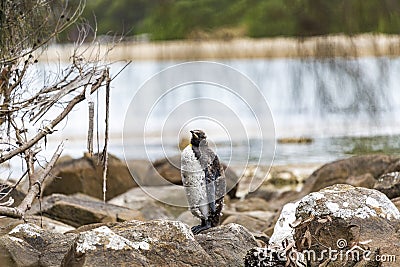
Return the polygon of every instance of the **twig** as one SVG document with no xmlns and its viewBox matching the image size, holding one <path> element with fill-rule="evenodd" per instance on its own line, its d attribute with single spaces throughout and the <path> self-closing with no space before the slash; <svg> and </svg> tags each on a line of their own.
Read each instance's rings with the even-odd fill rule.
<svg viewBox="0 0 400 267">
<path fill-rule="evenodd" d="M 103 167 L 103 200 L 105 203 L 106 199 L 107 181 L 108 160 L 108 150 L 109 128 L 109 113 L 110 85 L 111 79 L 112 78 L 108 77 L 106 83 L 106 108 L 105 129 L 105 141 L 103 151 L 103 160 L 104 158 Z"/>
<path fill-rule="evenodd" d="M 94 125 L 94 102 L 90 102 L 88 103 L 89 113 L 89 125 L 88 130 L 87 145 L 88 153 L 89 153 L 91 157 L 93 153 L 93 143 Z"/>
<path fill-rule="evenodd" d="M 27 142 L 21 146 L 0 157 L 0 163 L 2 163 L 21 153 L 30 148 L 38 142 L 44 137 L 49 134 L 53 133 L 53 128 L 66 117 L 75 105 L 79 103 L 85 99 L 84 91 L 78 95 L 71 100 L 62 112 L 43 129 L 36 135 Z M 102 83 L 109 78 L 108 68 L 103 73 L 103 74 L 91 88 L 91 93 L 92 93 L 101 87 Z"/>
<path fill-rule="evenodd" d="M 0 201 L 7 197 L 7 196 L 11 194 L 11 193 L 19 184 L 24 177 L 28 172 L 28 170 L 26 170 L 14 185 L 10 186 L 8 191 L 6 192 L 8 193 L 6 193 L 0 197 Z"/>
<path fill-rule="evenodd" d="M 6 216 L 14 218 L 23 218 L 26 212 L 26 211 L 30 209 L 34 199 L 40 194 L 41 185 L 47 177 L 54 166 L 54 165 L 60 156 L 63 150 L 64 146 L 64 142 L 61 142 L 45 169 L 40 172 L 36 172 L 32 178 L 35 181 L 29 189 L 27 194 L 18 207 L 4 207 L 0 206 L 0 215 Z"/>
</svg>

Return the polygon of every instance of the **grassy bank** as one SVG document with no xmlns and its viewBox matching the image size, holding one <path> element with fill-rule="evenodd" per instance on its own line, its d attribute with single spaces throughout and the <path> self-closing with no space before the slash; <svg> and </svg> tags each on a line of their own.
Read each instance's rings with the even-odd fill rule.
<svg viewBox="0 0 400 267">
<path fill-rule="evenodd" d="M 196 60 L 219 59 L 252 58 L 291 58 L 314 57 L 354 57 L 377 56 L 400 56 L 400 35 L 366 34 L 354 36 L 335 35 L 304 38 L 274 38 L 252 39 L 248 38 L 234 39 L 227 41 L 216 40 L 196 41 L 187 40 L 181 41 L 143 42 L 124 42 L 116 44 L 114 48 L 109 55 L 109 60 L 113 61 L 118 60 Z M 41 56 L 43 59 L 51 61 L 57 60 L 66 61 L 72 53 L 73 45 L 66 44 L 64 45 L 54 45 L 49 47 L 48 51 Z M 98 44 L 103 54 L 108 49 L 111 45 L 103 44 Z"/>
</svg>

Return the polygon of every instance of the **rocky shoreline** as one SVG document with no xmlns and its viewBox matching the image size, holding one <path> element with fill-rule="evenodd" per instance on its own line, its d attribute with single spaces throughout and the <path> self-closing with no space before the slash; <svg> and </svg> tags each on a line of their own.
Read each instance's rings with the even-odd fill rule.
<svg viewBox="0 0 400 267">
<path fill-rule="evenodd" d="M 78 159 L 65 158 L 60 160 L 53 170 L 54 177 L 47 181 L 42 192 L 43 197 L 34 203 L 29 213 L 23 220 L 0 217 L 0 266 L 232 266 L 301 266 L 393 266 L 400 261 L 400 173 L 400 158 L 386 155 L 365 155 L 331 162 L 320 167 L 310 166 L 309 173 L 298 166 L 274 166 L 265 182 L 254 192 L 246 194 L 245 189 L 252 171 L 250 166 L 244 177 L 237 177 L 233 169 L 228 168 L 230 182 L 240 181 L 238 186 L 232 186 L 230 194 L 226 196 L 221 225 L 194 236 L 189 228 L 198 223 L 186 207 L 167 203 L 181 203 L 186 199 L 180 192 L 180 173 L 168 160 L 161 160 L 153 164 L 142 161 L 132 161 L 127 164 L 111 155 L 108 180 L 110 184 L 106 203 L 101 200 L 101 182 L 96 157 L 85 157 Z M 23 197 L 24 191 L 20 189 L 12 193 L 16 203 Z M 166 179 L 160 185 L 154 177 L 155 170 Z M 135 180 L 130 176 L 129 169 L 134 169 Z M 327 248 L 337 254 L 328 255 Z M 156 201 L 150 194 L 160 196 Z"/>
</svg>

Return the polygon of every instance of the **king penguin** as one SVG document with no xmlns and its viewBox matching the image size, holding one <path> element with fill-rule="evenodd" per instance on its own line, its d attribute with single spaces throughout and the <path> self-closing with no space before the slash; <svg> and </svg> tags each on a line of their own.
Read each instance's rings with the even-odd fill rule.
<svg viewBox="0 0 400 267">
<path fill-rule="evenodd" d="M 182 180 L 190 209 L 193 215 L 201 219 L 201 225 L 192 227 L 192 233 L 197 234 L 219 224 L 226 187 L 224 170 L 221 165 L 217 156 L 212 149 L 209 148 L 206 135 L 202 130 L 192 130 L 191 133 L 192 134 L 190 144 L 182 151 L 181 160 L 181 172 Z"/>
</svg>

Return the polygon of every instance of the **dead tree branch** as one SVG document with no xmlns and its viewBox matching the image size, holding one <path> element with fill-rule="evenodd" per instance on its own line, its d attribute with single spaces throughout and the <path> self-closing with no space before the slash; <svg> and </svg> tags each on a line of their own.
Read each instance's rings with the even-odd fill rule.
<svg viewBox="0 0 400 267">
<path fill-rule="evenodd" d="M 37 143 L 44 137 L 49 134 L 50 134 L 54 131 L 54 127 L 64 119 L 71 111 L 75 105 L 79 103 L 85 99 L 85 93 L 83 90 L 80 94 L 72 99 L 65 108 L 58 116 L 42 129 L 32 138 L 27 142 L 23 144 L 19 147 L 15 149 L 4 155 L 0 156 L 0 163 L 2 163 L 25 151 L 30 148 Z M 105 69 L 102 76 L 100 76 L 96 83 L 92 85 L 91 89 L 91 93 L 95 92 L 98 89 L 102 86 L 103 82 L 110 78 L 109 77 L 108 69 Z"/>
<path fill-rule="evenodd" d="M 29 210 L 35 198 L 39 197 L 41 186 L 46 178 L 49 174 L 57 160 L 60 156 L 62 152 L 64 147 L 63 141 L 58 147 L 44 170 L 35 173 L 32 178 L 34 182 L 30 188 L 27 194 L 21 203 L 18 207 L 6 207 L 0 206 L 0 215 L 15 218 L 23 218 L 27 210 Z"/>
<path fill-rule="evenodd" d="M 40 194 L 41 185 L 48 175 L 61 153 L 63 144 L 58 148 L 44 170 L 38 158 L 41 151 L 46 149 L 47 137 L 59 129 L 60 122 L 64 121 L 77 104 L 86 99 L 89 105 L 88 152 L 93 153 L 94 117 L 94 101 L 91 95 L 102 87 L 106 88 L 106 104 L 105 135 L 104 148 L 102 153 L 103 167 L 103 194 L 106 195 L 108 154 L 110 82 L 114 79 L 110 78 L 110 65 L 107 60 L 107 55 L 111 48 L 104 53 L 95 41 L 90 45 L 83 44 L 90 30 L 88 24 L 77 28 L 79 37 L 75 43 L 75 47 L 66 68 L 62 68 L 60 62 L 56 71 L 51 67 L 47 70 L 40 68 L 31 68 L 41 60 L 40 54 L 44 52 L 47 43 L 54 40 L 57 35 L 77 20 L 85 5 L 86 0 L 70 1 L 56 0 L 52 1 L 3 1 L 0 8 L 0 143 L 0 164 L 11 161 L 14 157 L 21 157 L 21 171 L 25 172 L 14 186 L 5 185 L 0 197 L 0 216 L 7 216 L 15 218 L 23 218 L 33 201 Z M 13 200 L 9 195 L 24 177 L 28 177 L 29 181 L 28 193 L 20 205 L 12 208 Z"/>
<path fill-rule="evenodd" d="M 108 161 L 108 149 L 109 129 L 109 112 L 110 104 L 109 106 L 110 92 L 110 85 L 111 79 L 109 76 L 106 82 L 106 108 L 105 129 L 105 137 L 104 146 L 102 154 L 103 160 L 103 199 L 104 203 L 106 201 L 107 181 Z"/>
</svg>

